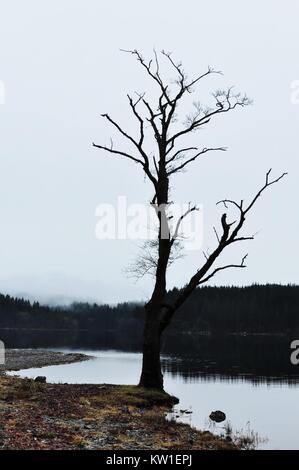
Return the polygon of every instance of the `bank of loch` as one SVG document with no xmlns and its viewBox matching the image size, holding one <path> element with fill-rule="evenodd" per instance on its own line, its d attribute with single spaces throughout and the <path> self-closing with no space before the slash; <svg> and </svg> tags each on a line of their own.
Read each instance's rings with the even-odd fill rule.
<svg viewBox="0 0 299 470">
<path fill-rule="evenodd" d="M 68 364 L 69 363 L 85 361 L 91 359 L 91 356 L 84 354 L 74 352 L 70 353 L 66 353 L 55 351 L 39 349 L 5 349 L 5 367 L 0 364 L 0 373 L 5 370 L 15 371 L 23 369 L 36 368 L 52 365 Z"/>
<path fill-rule="evenodd" d="M 76 385 L 39 383 L 33 380 L 4 376 L 0 376 L 0 449 L 125 449 L 129 450 L 140 449 L 196 449 L 200 450 L 237 449 L 233 444 L 208 432 L 201 432 L 193 429 L 188 425 L 166 420 L 165 416 L 175 401 L 170 395 L 131 386 L 75 384 Z"/>
</svg>

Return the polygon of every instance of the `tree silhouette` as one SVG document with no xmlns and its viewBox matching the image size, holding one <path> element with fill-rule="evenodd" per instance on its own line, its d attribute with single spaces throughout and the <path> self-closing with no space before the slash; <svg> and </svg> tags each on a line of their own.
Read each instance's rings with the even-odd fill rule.
<svg viewBox="0 0 299 470">
<path fill-rule="evenodd" d="M 243 200 L 239 202 L 227 199 L 217 202 L 227 209 L 233 205 L 238 211 L 238 219 L 228 223 L 226 211 L 222 215 L 220 223 L 220 234 L 214 226 L 217 243 L 211 254 L 207 255 L 205 261 L 171 302 L 167 302 L 166 279 L 167 270 L 176 244 L 180 236 L 180 230 L 184 219 L 199 208 L 192 206 L 176 220 L 172 230 L 169 224 L 173 217 L 170 213 L 169 184 L 173 175 L 181 171 L 206 154 L 215 151 L 226 151 L 224 147 L 201 148 L 189 146 L 180 147 L 179 142 L 191 133 L 200 129 L 218 116 L 250 104 L 248 97 L 239 93 L 235 93 L 232 88 L 225 90 L 218 90 L 212 94 L 214 103 L 212 107 L 204 107 L 199 102 L 195 104 L 194 112 L 188 116 L 181 127 L 176 123 L 178 107 L 183 98 L 194 92 L 195 86 L 212 74 L 221 73 L 210 68 L 204 73 L 189 80 L 181 64 L 174 61 L 171 54 L 164 51 L 161 52 L 161 57 L 166 60 L 176 75 L 174 93 L 161 77 L 159 56 L 154 50 L 154 59 L 147 62 L 137 50 L 127 51 L 136 58 L 146 73 L 155 83 L 158 88 L 159 95 L 156 103 L 149 103 L 145 94 L 137 94 L 135 101 L 131 96 L 127 95 L 131 111 L 139 126 L 139 136 L 133 137 L 108 114 L 101 114 L 130 144 L 132 151 L 115 149 L 112 140 L 110 147 L 93 143 L 93 146 L 112 154 L 124 157 L 141 166 L 153 189 L 153 196 L 151 203 L 156 212 L 158 228 L 156 245 L 157 249 L 157 256 L 154 261 L 155 281 L 152 294 L 145 306 L 145 318 L 143 348 L 143 361 L 140 385 L 149 388 L 163 389 L 163 378 L 160 362 L 160 343 L 161 335 L 170 322 L 174 314 L 198 286 L 208 281 L 220 271 L 232 268 L 245 268 L 246 254 L 240 262 L 215 267 L 215 263 L 225 248 L 235 243 L 255 238 L 240 234 L 247 216 L 263 192 L 269 187 L 284 177 L 285 173 L 270 181 L 270 169 L 266 175 L 265 182 L 250 202 L 246 204 Z M 154 156 L 145 150 L 145 137 L 150 130 L 154 137 L 153 142 Z"/>
</svg>

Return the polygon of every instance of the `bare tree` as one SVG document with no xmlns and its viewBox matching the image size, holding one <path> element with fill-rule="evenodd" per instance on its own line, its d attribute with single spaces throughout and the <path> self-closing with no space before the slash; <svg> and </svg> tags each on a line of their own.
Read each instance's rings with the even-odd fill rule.
<svg viewBox="0 0 299 470">
<path fill-rule="evenodd" d="M 238 219 L 228 223 L 226 211 L 222 214 L 219 231 L 214 227 L 217 243 L 213 251 L 206 257 L 204 262 L 181 290 L 172 304 L 167 303 L 166 276 L 183 220 L 196 210 L 196 206 L 190 206 L 188 210 L 177 219 L 172 232 L 169 228 L 169 183 L 172 176 L 181 171 L 208 153 L 216 151 L 226 151 L 224 147 L 199 148 L 185 145 L 181 147 L 179 143 L 184 137 L 208 124 L 212 119 L 251 103 L 247 96 L 234 92 L 232 87 L 226 90 L 219 90 L 212 94 L 214 106 L 205 108 L 200 103 L 196 103 L 194 112 L 187 117 L 183 125 L 179 125 L 176 121 L 178 107 L 183 98 L 193 92 L 195 86 L 212 74 L 219 73 L 210 68 L 204 73 L 189 80 L 181 64 L 174 61 L 171 54 L 162 50 L 161 55 L 173 70 L 176 76 L 174 83 L 175 91 L 171 90 L 169 84 L 162 80 L 158 55 L 154 51 L 154 59 L 147 62 L 137 50 L 127 51 L 136 58 L 147 75 L 155 82 L 158 92 L 158 98 L 156 104 L 150 104 L 145 94 L 138 94 L 135 100 L 128 94 L 128 103 L 139 128 L 138 136 L 134 137 L 127 133 L 124 128 L 107 114 L 101 115 L 130 143 L 131 150 L 122 150 L 114 148 L 112 141 L 110 146 L 92 144 L 96 147 L 114 155 L 124 157 L 140 166 L 153 187 L 153 197 L 151 203 L 156 210 L 158 229 L 156 243 L 152 243 L 158 253 L 154 259 L 150 253 L 146 252 L 144 263 L 138 268 L 146 271 L 154 267 L 155 281 L 151 297 L 145 306 L 145 316 L 142 371 L 139 384 L 144 387 L 163 389 L 163 378 L 160 361 L 160 342 L 162 333 L 169 324 L 174 314 L 198 286 L 208 281 L 219 272 L 231 268 L 245 268 L 246 254 L 240 262 L 215 267 L 215 263 L 226 248 L 235 243 L 253 239 L 255 237 L 240 234 L 247 216 L 263 192 L 284 177 L 285 173 L 274 179 L 270 179 L 270 169 L 266 175 L 264 184 L 247 204 L 242 200 L 238 202 L 227 199 L 217 202 L 227 209 L 233 205 L 238 211 Z M 145 149 L 145 138 L 149 131 L 153 136 L 154 156 Z"/>
</svg>

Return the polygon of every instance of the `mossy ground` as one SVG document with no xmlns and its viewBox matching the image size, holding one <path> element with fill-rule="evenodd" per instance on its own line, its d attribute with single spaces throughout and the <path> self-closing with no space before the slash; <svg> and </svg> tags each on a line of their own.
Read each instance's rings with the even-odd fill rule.
<svg viewBox="0 0 299 470">
<path fill-rule="evenodd" d="M 0 449 L 130 449 L 163 449 L 168 450 L 207 449 L 211 450 L 236 448 L 234 445 L 208 432 L 199 432 L 188 425 L 166 420 L 165 415 L 176 401 L 174 397 L 162 392 L 144 389 L 134 386 L 98 385 L 42 384 L 32 380 L 5 376 L 0 376 Z"/>
</svg>

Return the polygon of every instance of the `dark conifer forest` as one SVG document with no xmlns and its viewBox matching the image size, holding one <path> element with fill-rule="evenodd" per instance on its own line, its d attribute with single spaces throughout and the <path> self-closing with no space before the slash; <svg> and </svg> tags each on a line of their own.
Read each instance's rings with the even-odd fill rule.
<svg viewBox="0 0 299 470">
<path fill-rule="evenodd" d="M 245 287 L 199 287 L 180 309 L 174 318 L 169 331 L 173 334 L 184 332 L 189 333 L 207 332 L 216 334 L 237 333 L 254 333 L 287 334 L 299 331 L 299 286 L 291 285 L 254 285 Z M 76 330 L 86 330 L 104 332 L 125 333 L 127 337 L 133 337 L 142 332 L 143 316 L 143 303 L 122 303 L 114 306 L 84 303 L 75 303 L 67 307 L 52 307 L 41 305 L 37 302 L 32 303 L 26 300 L 0 294 L 0 329 L 7 329 Z M 177 288 L 168 292 L 169 301 L 177 296 Z"/>
</svg>

